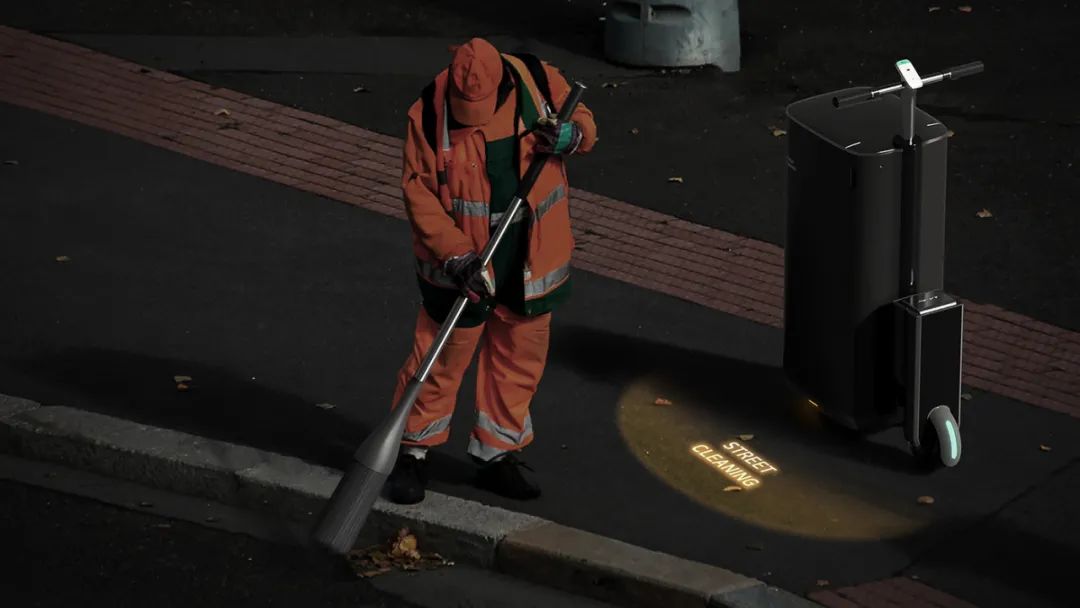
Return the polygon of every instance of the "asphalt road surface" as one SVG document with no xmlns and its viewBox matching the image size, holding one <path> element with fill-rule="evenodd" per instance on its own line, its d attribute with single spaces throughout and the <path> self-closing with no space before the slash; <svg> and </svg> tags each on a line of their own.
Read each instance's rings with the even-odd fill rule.
<svg viewBox="0 0 1080 608">
<path fill-rule="evenodd" d="M 8 564 L 3 570 L 4 603 L 10 606 L 70 606 L 74 605 L 127 606 L 289 606 L 312 605 L 364 608 L 403 608 L 409 604 L 385 599 L 368 582 L 349 578 L 339 562 L 329 559 L 308 559 L 296 548 L 158 516 L 150 505 L 138 512 L 83 498 L 8 481 L 0 481 L 0 534 Z"/>
<path fill-rule="evenodd" d="M 0 541 L 4 550 L 0 581 L 3 605 L 40 608 L 78 605 L 127 607 L 254 606 L 361 608 L 613 608 L 604 604 L 460 564 L 419 572 L 396 571 L 368 579 L 358 578 L 344 559 L 301 547 L 288 524 L 267 516 L 57 466 L 0 456 Z"/>
</svg>

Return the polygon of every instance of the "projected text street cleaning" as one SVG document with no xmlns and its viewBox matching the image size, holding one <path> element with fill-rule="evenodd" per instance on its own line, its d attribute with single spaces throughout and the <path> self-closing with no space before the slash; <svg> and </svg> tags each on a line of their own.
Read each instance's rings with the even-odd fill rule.
<svg viewBox="0 0 1080 608">
<path fill-rule="evenodd" d="M 690 450 L 710 465 L 715 467 L 729 479 L 747 489 L 751 489 L 761 484 L 761 479 L 755 476 L 751 469 L 761 475 L 774 474 L 780 472 L 777 468 L 738 442 L 731 441 L 721 446 L 729 455 L 721 454 L 708 444 L 700 443 L 693 446 Z"/>
</svg>

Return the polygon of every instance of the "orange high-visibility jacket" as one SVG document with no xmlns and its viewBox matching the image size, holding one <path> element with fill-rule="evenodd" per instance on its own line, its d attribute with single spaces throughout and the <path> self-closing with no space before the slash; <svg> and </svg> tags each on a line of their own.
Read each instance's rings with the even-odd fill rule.
<svg viewBox="0 0 1080 608">
<path fill-rule="evenodd" d="M 436 147 L 430 146 L 424 132 L 422 98 L 409 109 L 409 121 L 404 150 L 402 185 L 405 204 L 412 229 L 417 271 L 424 280 L 437 286 L 454 288 L 454 284 L 440 269 L 447 259 L 473 251 L 481 253 L 500 218 L 490 214 L 490 188 L 485 165 L 485 139 L 478 128 L 448 130 L 446 97 L 449 73 L 444 70 L 433 80 Z M 517 214 L 514 221 L 529 221 L 529 247 L 524 274 L 526 303 L 542 298 L 568 281 L 570 259 L 574 246 L 568 202 L 569 187 L 563 160 L 553 156 L 547 162 L 527 198 L 529 212 Z M 515 57 L 503 53 L 503 58 L 512 68 L 519 87 L 523 84 L 542 117 L 549 111 L 542 95 L 524 63 Z M 596 127 L 591 111 L 580 102 L 572 116 L 584 134 L 576 153 L 588 153 L 596 142 Z M 557 70 L 544 62 L 553 102 L 560 109 L 570 90 L 569 84 Z M 530 133 L 521 139 L 519 167 L 523 177 L 533 158 L 537 137 Z M 518 134 L 533 128 L 519 120 Z"/>
</svg>

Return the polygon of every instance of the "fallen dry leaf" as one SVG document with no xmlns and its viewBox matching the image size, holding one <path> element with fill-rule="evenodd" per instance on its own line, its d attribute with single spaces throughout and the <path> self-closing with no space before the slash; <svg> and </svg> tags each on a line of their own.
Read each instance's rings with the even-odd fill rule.
<svg viewBox="0 0 1080 608">
<path fill-rule="evenodd" d="M 753 440 L 755 436 L 752 434 L 742 434 L 738 436 L 738 438 L 743 441 L 748 441 Z"/>
<path fill-rule="evenodd" d="M 630 130 L 630 133 L 634 135 L 638 135 L 640 133 L 639 129 L 635 127 Z"/>
<path fill-rule="evenodd" d="M 768 127 L 774 137 L 780 137 L 786 134 L 786 131 L 777 127 L 771 125 Z"/>
<path fill-rule="evenodd" d="M 176 387 L 178 391 L 187 391 L 190 387 L 190 383 L 192 382 L 192 378 L 190 376 L 182 375 L 175 375 L 174 380 L 176 383 Z"/>
<path fill-rule="evenodd" d="M 954 137 L 955 136 L 955 132 L 954 131 L 950 129 L 951 130 L 947 130 L 947 137 L 950 138 Z"/>
<path fill-rule="evenodd" d="M 684 183 L 684 181 L 683 177 L 679 177 L 678 176 L 674 177 L 669 177 L 668 180 L 669 183 Z"/>
<path fill-rule="evenodd" d="M 970 6 L 965 6 L 967 5 L 958 7 L 958 11 L 965 13 L 971 13 L 974 9 Z"/>
<path fill-rule="evenodd" d="M 976 213 L 977 217 L 982 218 L 988 218 L 993 217 L 993 215 L 989 210 L 984 208 L 985 209 L 983 209 Z"/>
<path fill-rule="evenodd" d="M 55 261 L 61 263 L 65 263 L 70 261 L 70 257 L 63 255 L 55 257 Z"/>
<path fill-rule="evenodd" d="M 1052 451 L 1052 447 L 1051 447 L 1047 445 L 1040 444 L 1039 449 L 1044 452 L 1048 452 Z"/>
<path fill-rule="evenodd" d="M 727 486 L 722 490 L 725 492 L 740 492 L 744 489 L 740 486 L 730 485 L 731 486 Z"/>
<path fill-rule="evenodd" d="M 217 110 L 214 114 L 217 116 L 230 116 L 231 114 L 229 110 L 224 108 L 222 108 Z"/>
<path fill-rule="evenodd" d="M 673 404 L 673 402 L 667 399 L 663 398 L 658 398 L 654 401 L 654 405 L 661 406 L 669 406 Z"/>
<path fill-rule="evenodd" d="M 825 579 L 818 579 L 815 584 L 819 587 L 825 587 L 829 585 L 830 583 L 831 582 Z"/>
<path fill-rule="evenodd" d="M 319 403 L 315 406 L 325 410 L 330 410 L 335 408 L 336 406 L 334 404 L 328 403 Z"/>
<path fill-rule="evenodd" d="M 406 528 L 401 528 L 396 536 L 385 545 L 378 545 L 351 552 L 345 556 L 358 577 L 369 578 L 395 570 L 414 571 L 452 565 L 454 564 L 436 553 L 423 554 L 419 551 L 417 538 Z"/>
<path fill-rule="evenodd" d="M 921 496 L 916 500 L 920 504 L 929 505 L 934 504 L 935 500 L 932 496 Z"/>
<path fill-rule="evenodd" d="M 401 535 L 393 547 L 392 554 L 397 555 L 410 555 L 416 552 L 418 544 L 415 536 L 406 532 L 405 534 Z"/>
</svg>

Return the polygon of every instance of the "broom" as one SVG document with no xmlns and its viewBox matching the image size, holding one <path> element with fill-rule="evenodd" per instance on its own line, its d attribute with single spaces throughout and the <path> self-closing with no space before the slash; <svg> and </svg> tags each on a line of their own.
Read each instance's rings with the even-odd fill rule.
<svg viewBox="0 0 1080 608">
<path fill-rule="evenodd" d="M 354 454 L 354 463 L 338 484 L 328 502 L 312 535 L 316 543 L 337 554 L 347 553 L 354 544 L 397 459 L 408 416 L 429 373 L 465 308 L 467 297 L 462 295 L 456 301 L 421 365 L 407 385 L 399 402 L 391 414 L 364 442 Z M 512 220 L 527 196 L 548 159 L 549 154 L 538 154 L 532 161 L 508 209 L 481 255 L 482 267 L 486 268 Z M 575 82 L 558 116 L 560 121 L 569 121 L 586 88 L 581 82 Z"/>
</svg>

